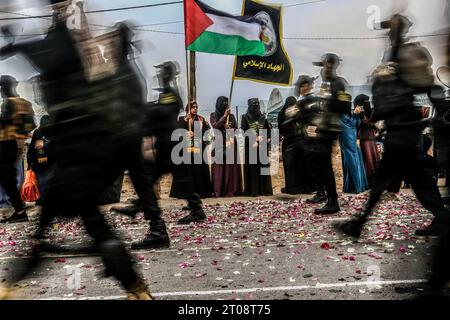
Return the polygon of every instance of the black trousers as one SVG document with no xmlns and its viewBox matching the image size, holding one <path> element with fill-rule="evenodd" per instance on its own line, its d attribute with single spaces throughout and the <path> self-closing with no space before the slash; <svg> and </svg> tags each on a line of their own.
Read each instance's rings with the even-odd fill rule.
<svg viewBox="0 0 450 320">
<path fill-rule="evenodd" d="M 371 212 L 379 200 L 383 192 L 398 181 L 405 180 L 409 182 L 419 201 L 425 209 L 429 210 L 434 216 L 446 218 L 449 214 L 445 208 L 436 182 L 433 176 L 434 172 L 434 168 L 430 162 L 430 159 L 418 149 L 412 148 L 403 148 L 397 145 L 391 146 L 387 145 L 382 159 L 380 162 L 379 167 L 375 175 L 375 182 L 370 194 L 369 200 L 363 216 L 368 216 Z"/>
<path fill-rule="evenodd" d="M 189 179 L 189 175 L 186 174 L 184 166 L 177 166 L 173 165 L 168 152 L 161 152 L 154 163 L 145 160 L 141 157 L 136 159 L 137 160 L 128 166 L 130 177 L 141 204 L 144 209 L 144 218 L 147 220 L 159 220 L 161 215 L 161 210 L 158 204 L 158 200 L 154 191 L 154 185 L 164 174 L 171 173 L 176 180 L 180 182 L 180 188 L 185 191 L 185 200 L 187 201 L 190 208 L 196 209 L 201 207 L 202 203 L 200 196 L 193 191 L 193 181 Z"/>
<path fill-rule="evenodd" d="M 25 207 L 21 199 L 20 192 L 17 186 L 17 171 L 15 165 L 17 160 L 18 150 L 18 146 L 16 140 L 10 140 L 6 141 L 0 141 L 0 183 L 8 196 L 9 200 L 16 211 L 20 211 Z"/>
<path fill-rule="evenodd" d="M 304 147 L 305 148 L 306 164 L 308 168 L 319 191 L 325 190 L 329 199 L 337 200 L 338 197 L 336 189 L 336 183 L 332 163 L 332 149 L 334 140 L 330 139 L 320 139 L 316 140 L 312 140 L 305 142 Z"/>
</svg>

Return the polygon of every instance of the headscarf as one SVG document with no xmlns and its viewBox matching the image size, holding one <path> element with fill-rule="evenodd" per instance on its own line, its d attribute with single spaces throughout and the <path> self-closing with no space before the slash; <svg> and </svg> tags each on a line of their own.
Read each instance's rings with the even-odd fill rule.
<svg viewBox="0 0 450 320">
<path fill-rule="evenodd" d="M 224 96 L 220 96 L 217 100 L 216 103 L 215 112 L 219 120 L 222 116 L 223 116 L 228 106 L 228 98 Z"/>
<path fill-rule="evenodd" d="M 194 105 L 197 106 L 197 111 L 198 109 L 198 105 L 196 101 L 191 101 L 193 102 L 189 102 L 186 106 L 185 110 L 186 114 L 189 114 L 191 110 Z"/>
<path fill-rule="evenodd" d="M 281 110 L 279 111 L 278 116 L 278 124 L 279 128 L 281 128 L 286 119 L 285 114 L 286 109 L 295 104 L 296 104 L 297 101 L 295 97 L 291 96 L 285 100 L 285 103 Z"/>
<path fill-rule="evenodd" d="M 370 97 L 364 94 L 361 94 L 356 97 L 355 98 L 353 102 L 354 103 L 354 107 L 358 106 L 362 106 L 363 108 L 364 113 L 367 118 L 370 118 L 372 114 L 372 111 L 370 101 Z"/>
<path fill-rule="evenodd" d="M 0 85 L 2 94 L 6 97 L 14 97 L 18 96 L 16 89 L 18 85 L 18 81 L 13 77 L 8 75 L 4 75 L 0 77 Z"/>
<path fill-rule="evenodd" d="M 248 107 L 247 114 L 251 116 L 255 121 L 258 121 L 262 116 L 262 114 L 260 110 L 260 104 L 258 99 L 256 98 L 252 98 L 248 100 Z"/>
<path fill-rule="evenodd" d="M 295 105 L 297 101 L 295 97 L 293 96 L 289 96 L 285 101 L 285 103 L 282 109 L 283 110 L 285 110 L 289 107 Z"/>
</svg>

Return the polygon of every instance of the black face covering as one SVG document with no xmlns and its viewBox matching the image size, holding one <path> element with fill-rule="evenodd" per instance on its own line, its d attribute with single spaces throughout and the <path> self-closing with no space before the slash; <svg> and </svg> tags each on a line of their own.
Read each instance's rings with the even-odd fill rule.
<svg viewBox="0 0 450 320">
<path fill-rule="evenodd" d="M 285 110 L 289 107 L 295 105 L 297 101 L 295 97 L 291 96 L 287 98 L 284 105 L 282 109 Z"/>
<path fill-rule="evenodd" d="M 224 114 L 228 106 L 228 98 L 223 96 L 221 96 L 217 99 L 216 104 L 216 106 L 215 111 L 219 119 L 220 118 L 224 115 Z"/>
<path fill-rule="evenodd" d="M 248 109 L 247 113 L 255 120 L 257 121 L 261 118 L 262 114 L 260 110 L 260 105 L 258 99 L 254 98 L 248 100 Z"/>
<path fill-rule="evenodd" d="M 370 97 L 364 94 L 359 94 L 354 100 L 354 107 L 358 106 L 362 106 L 363 108 L 364 113 L 365 117 L 370 118 L 372 114 L 372 111 L 370 103 Z"/>
</svg>

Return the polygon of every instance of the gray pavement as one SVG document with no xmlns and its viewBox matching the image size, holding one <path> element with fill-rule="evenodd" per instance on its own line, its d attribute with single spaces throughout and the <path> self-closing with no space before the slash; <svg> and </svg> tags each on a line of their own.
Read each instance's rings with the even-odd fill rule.
<svg viewBox="0 0 450 320">
<path fill-rule="evenodd" d="M 228 199 L 210 199 L 205 201 L 205 210 L 208 216 L 208 222 L 187 226 L 176 225 L 176 220 L 187 213 L 179 210 L 182 201 L 163 200 L 164 218 L 168 224 L 173 246 L 166 250 L 134 251 L 133 255 L 153 294 L 159 299 L 391 299 L 408 299 L 421 291 L 430 271 L 429 263 L 433 239 L 415 237 L 413 231 L 430 223 L 431 215 L 422 208 L 411 194 L 403 193 L 397 200 L 381 202 L 358 242 L 335 233 L 330 223 L 347 218 L 362 208 L 367 195 L 340 195 L 342 213 L 329 216 L 317 216 L 312 213 L 316 206 L 307 204 L 301 197 L 273 197 L 257 199 L 244 198 Z M 99 258 L 90 255 L 45 255 L 42 267 L 20 285 L 22 299 L 124 299 L 124 293 L 115 280 L 102 278 L 103 267 Z M 31 245 L 29 237 L 36 222 L 37 212 L 34 208 L 31 223 L 0 225 L 0 282 L 18 259 L 27 259 L 26 249 Z M 49 239 L 61 245 L 87 245 L 89 241 L 79 220 L 57 219 L 48 234 Z M 134 221 L 126 217 L 110 213 L 109 206 L 103 208 L 108 219 L 127 244 L 142 238 L 146 231 L 146 224 L 141 215 Z"/>
</svg>

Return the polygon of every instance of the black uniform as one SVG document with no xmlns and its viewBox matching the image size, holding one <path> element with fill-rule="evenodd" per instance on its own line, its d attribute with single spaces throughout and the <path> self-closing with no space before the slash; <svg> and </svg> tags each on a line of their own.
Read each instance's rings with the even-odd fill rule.
<svg viewBox="0 0 450 320">
<path fill-rule="evenodd" d="M 177 182 L 177 186 L 184 191 L 184 196 L 188 203 L 188 207 L 193 211 L 202 209 L 202 202 L 199 195 L 194 192 L 192 183 L 185 171 L 186 167 L 174 165 L 171 158 L 172 149 L 177 143 L 177 141 L 171 141 L 172 132 L 178 128 L 178 115 L 182 107 L 182 101 L 178 94 L 171 88 L 166 88 L 161 92 L 158 103 L 149 105 L 146 125 L 147 129 L 146 135 L 156 137 L 156 143 L 155 148 L 157 151 L 155 163 L 152 166 L 152 172 L 151 176 L 155 183 L 163 174 L 172 173 L 173 177 Z M 151 215 L 160 214 L 160 210 L 157 201 L 156 196 L 153 192 L 151 199 L 151 205 L 149 213 L 145 219 L 151 219 Z"/>
<path fill-rule="evenodd" d="M 337 76 L 327 80 L 329 84 L 324 93 L 326 96 L 319 97 L 320 114 L 318 114 L 320 119 L 317 130 L 318 135 L 313 147 L 313 152 L 310 153 L 310 157 L 307 161 L 311 167 L 311 171 L 315 176 L 318 190 L 325 190 L 328 200 L 326 205 L 322 208 L 315 211 L 315 213 L 322 214 L 334 213 L 339 211 L 338 197 L 336 187 L 335 177 L 332 164 L 332 157 L 333 143 L 337 140 L 340 130 L 340 116 L 345 112 L 351 108 L 351 98 L 346 92 L 346 79 Z"/>
</svg>

